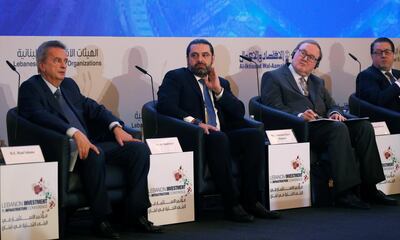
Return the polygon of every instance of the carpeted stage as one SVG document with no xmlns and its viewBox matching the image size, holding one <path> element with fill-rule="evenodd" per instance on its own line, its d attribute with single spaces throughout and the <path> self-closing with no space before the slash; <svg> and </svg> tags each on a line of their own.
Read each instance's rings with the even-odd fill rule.
<svg viewBox="0 0 400 240">
<path fill-rule="evenodd" d="M 217 209 L 210 209 L 206 210 L 200 220 L 196 222 L 186 223 L 166 226 L 163 234 L 146 234 L 129 231 L 121 231 L 121 239 L 141 239 L 152 240 L 156 239 L 179 240 L 211 240 L 216 239 L 221 240 L 232 240 L 236 239 L 257 240 L 269 239 L 284 240 L 288 239 L 299 240 L 299 239 L 316 240 L 347 240 L 368 239 L 375 240 L 398 239 L 400 234 L 400 206 L 391 207 L 374 205 L 371 210 L 359 210 L 329 207 L 319 208 L 306 208 L 286 210 L 280 211 L 283 218 L 276 220 L 264 220 L 258 219 L 253 223 L 245 224 L 239 223 L 235 223 L 225 220 L 222 215 L 222 211 Z M 90 220 L 87 213 L 79 213 L 70 219 L 70 224 L 67 231 L 66 239 L 76 240 L 81 239 L 98 239 L 92 235 L 90 228 Z M 400 200 L 400 195 L 396 195 L 396 199 Z M 116 225 L 116 229 L 119 229 L 119 225 Z"/>
</svg>

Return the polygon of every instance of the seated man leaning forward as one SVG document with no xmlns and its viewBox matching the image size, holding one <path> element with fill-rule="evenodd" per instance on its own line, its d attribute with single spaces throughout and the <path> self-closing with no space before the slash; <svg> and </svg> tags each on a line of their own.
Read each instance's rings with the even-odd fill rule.
<svg viewBox="0 0 400 240">
<path fill-rule="evenodd" d="M 320 45 L 315 40 L 306 40 L 299 43 L 292 53 L 292 64 L 286 64 L 275 70 L 264 73 L 262 78 L 261 95 L 262 103 L 301 118 L 308 122 L 309 130 L 309 141 L 312 150 L 316 152 L 327 152 L 334 183 L 335 202 L 337 206 L 364 209 L 370 208 L 370 203 L 389 205 L 397 205 L 397 201 L 387 196 L 376 188 L 376 184 L 385 179 L 375 139 L 374 131 L 369 121 L 365 120 L 355 121 L 347 121 L 324 86 L 323 80 L 312 73 L 322 59 L 322 53 Z M 318 118 L 328 118 L 334 121 L 313 121 Z M 361 200 L 357 194 L 361 189 Z M 353 154 L 353 147 L 356 155 Z"/>
<path fill-rule="evenodd" d="M 147 176 L 149 169 L 149 148 L 139 140 L 134 138 L 123 129 L 123 122 L 116 117 L 104 107 L 93 100 L 82 95 L 77 85 L 73 79 L 65 77 L 67 66 L 67 57 L 65 45 L 58 41 L 48 41 L 39 46 L 36 56 L 39 75 L 34 75 L 21 85 L 19 99 L 20 114 L 34 123 L 67 135 L 75 140 L 79 154 L 79 158 L 74 170 L 79 172 L 94 221 L 94 231 L 97 236 L 115 239 L 119 238 L 119 234 L 113 229 L 107 219 L 112 210 L 105 183 L 106 168 L 105 163 L 118 165 L 125 170 L 126 188 L 125 208 L 127 224 L 145 232 L 160 232 L 161 229 L 147 220 L 147 210 L 150 205 L 148 194 Z"/>
<path fill-rule="evenodd" d="M 264 145 L 265 137 L 263 133 L 255 129 L 241 127 L 245 111 L 243 103 L 232 94 L 228 81 L 217 76 L 213 64 L 215 56 L 213 46 L 206 39 L 196 39 L 189 43 L 186 50 L 187 68 L 181 68 L 169 71 L 165 76 L 158 92 L 159 101 L 157 108 L 159 112 L 182 120 L 197 125 L 205 131 L 205 150 L 206 160 L 214 182 L 222 195 L 226 217 L 236 222 L 252 222 L 254 217 L 265 218 L 279 218 L 278 212 L 269 212 L 257 199 L 258 183 L 258 177 L 261 170 L 259 166 L 265 159 Z M 232 154 L 240 154 L 244 157 L 240 163 L 241 190 L 235 185 L 232 173 Z"/>
</svg>

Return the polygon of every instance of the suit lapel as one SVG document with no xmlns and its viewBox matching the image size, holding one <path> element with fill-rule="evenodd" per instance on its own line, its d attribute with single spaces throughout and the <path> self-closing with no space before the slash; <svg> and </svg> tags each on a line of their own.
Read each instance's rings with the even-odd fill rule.
<svg viewBox="0 0 400 240">
<path fill-rule="evenodd" d="M 73 103 L 74 95 L 68 88 L 63 87 L 62 83 L 60 87 L 63 94 L 65 100 L 71 109 L 74 113 L 75 115 L 79 120 L 83 127 L 87 130 L 86 124 L 82 115 L 76 108 Z"/>
<path fill-rule="evenodd" d="M 68 120 L 65 117 L 63 112 L 56 100 L 53 94 L 50 89 L 40 75 L 38 75 L 39 81 L 37 81 L 42 89 L 46 99 L 50 107 L 52 108 L 64 118 L 64 120 Z"/>
<path fill-rule="evenodd" d="M 201 98 L 202 106 L 204 105 L 203 95 L 200 88 L 199 84 L 194 75 L 191 71 L 187 69 L 188 75 L 187 77 L 190 78 L 190 85 L 195 92 L 197 96 L 198 96 L 200 100 Z"/>
<path fill-rule="evenodd" d="M 317 87 L 314 80 L 313 75 L 310 75 L 308 79 L 308 83 L 307 84 L 309 92 L 311 102 L 314 104 L 317 96 L 316 97 L 317 91 Z"/>
<path fill-rule="evenodd" d="M 301 94 L 303 94 L 299 88 L 296 82 L 296 81 L 293 76 L 288 67 L 285 67 L 284 70 L 284 75 L 286 76 L 285 78 L 289 85 L 296 91 Z"/>
</svg>

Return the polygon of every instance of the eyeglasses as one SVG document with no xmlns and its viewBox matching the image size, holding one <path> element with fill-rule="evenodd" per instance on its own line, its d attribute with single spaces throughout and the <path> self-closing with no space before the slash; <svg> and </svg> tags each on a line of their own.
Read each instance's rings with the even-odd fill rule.
<svg viewBox="0 0 400 240">
<path fill-rule="evenodd" d="M 314 56 L 309 54 L 304 50 L 302 49 L 298 49 L 298 50 L 300 53 L 302 58 L 309 62 L 317 62 L 318 60 L 319 59 Z"/>
<path fill-rule="evenodd" d="M 383 54 L 385 55 L 389 55 L 393 54 L 393 51 L 389 49 L 385 49 L 387 50 L 377 50 L 372 53 L 375 55 L 382 56 Z"/>
</svg>

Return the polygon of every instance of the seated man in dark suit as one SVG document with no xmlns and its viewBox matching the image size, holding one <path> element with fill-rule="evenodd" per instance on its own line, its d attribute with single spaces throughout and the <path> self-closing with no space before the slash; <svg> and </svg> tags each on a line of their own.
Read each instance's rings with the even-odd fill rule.
<svg viewBox="0 0 400 240">
<path fill-rule="evenodd" d="M 373 104 L 387 108 L 395 111 L 400 112 L 400 71 L 393 68 L 394 56 L 395 48 L 393 42 L 387 38 L 378 38 L 371 43 L 370 48 L 370 52 L 372 60 L 372 66 L 363 71 L 358 74 L 356 82 L 356 96 Z"/>
<path fill-rule="evenodd" d="M 252 222 L 254 217 L 267 218 L 277 218 L 279 213 L 267 211 L 262 204 L 257 201 L 258 179 L 261 161 L 265 161 L 264 143 L 265 139 L 264 134 L 255 129 L 240 127 L 244 119 L 245 109 L 243 103 L 232 94 L 228 81 L 217 76 L 213 64 L 215 56 L 213 47 L 206 39 L 196 39 L 189 43 L 186 52 L 187 68 L 181 68 L 169 71 L 165 76 L 158 92 L 158 104 L 157 108 L 159 112 L 197 125 L 203 129 L 205 134 L 205 150 L 207 162 L 213 179 L 222 196 L 226 215 L 233 221 L 242 222 Z M 231 154 L 243 153 L 244 158 L 240 165 L 242 187 L 240 192 L 233 180 Z"/>
<path fill-rule="evenodd" d="M 389 198 L 374 186 L 385 179 L 376 143 L 373 128 L 367 120 L 345 122 L 345 118 L 324 86 L 323 80 L 312 73 L 322 59 L 322 52 L 318 43 L 312 40 L 305 40 L 297 45 L 292 54 L 292 64 L 286 64 L 275 70 L 263 74 L 262 81 L 262 89 L 261 98 L 263 103 L 267 105 L 302 118 L 309 123 L 309 136 L 310 146 L 313 151 L 327 150 L 334 182 L 334 188 L 337 205 L 348 207 L 366 209 L 370 207 L 365 201 L 390 205 L 397 204 L 396 200 Z M 361 185 L 362 201 L 355 193 Z M 333 121 L 313 121 L 318 118 L 328 118 Z M 355 149 L 357 159 L 353 156 L 352 145 Z"/>
<path fill-rule="evenodd" d="M 119 234 L 113 230 L 107 219 L 112 210 L 105 186 L 105 164 L 109 163 L 119 165 L 126 170 L 127 188 L 127 193 L 125 201 L 127 222 L 143 231 L 152 232 L 161 230 L 147 220 L 147 210 L 150 205 L 148 194 L 147 176 L 149 169 L 149 149 L 146 145 L 123 130 L 123 122 L 116 117 L 104 107 L 93 100 L 82 95 L 75 81 L 70 78 L 65 78 L 67 67 L 67 57 L 65 45 L 58 41 L 48 41 L 39 46 L 36 56 L 39 75 L 32 76 L 21 85 L 19 99 L 20 114 L 24 117 L 35 123 L 67 135 L 75 140 L 79 156 L 77 163 L 76 170 L 80 172 L 81 179 L 90 204 L 90 209 L 94 219 L 94 230 L 97 235 L 114 239 L 119 238 Z"/>
</svg>

